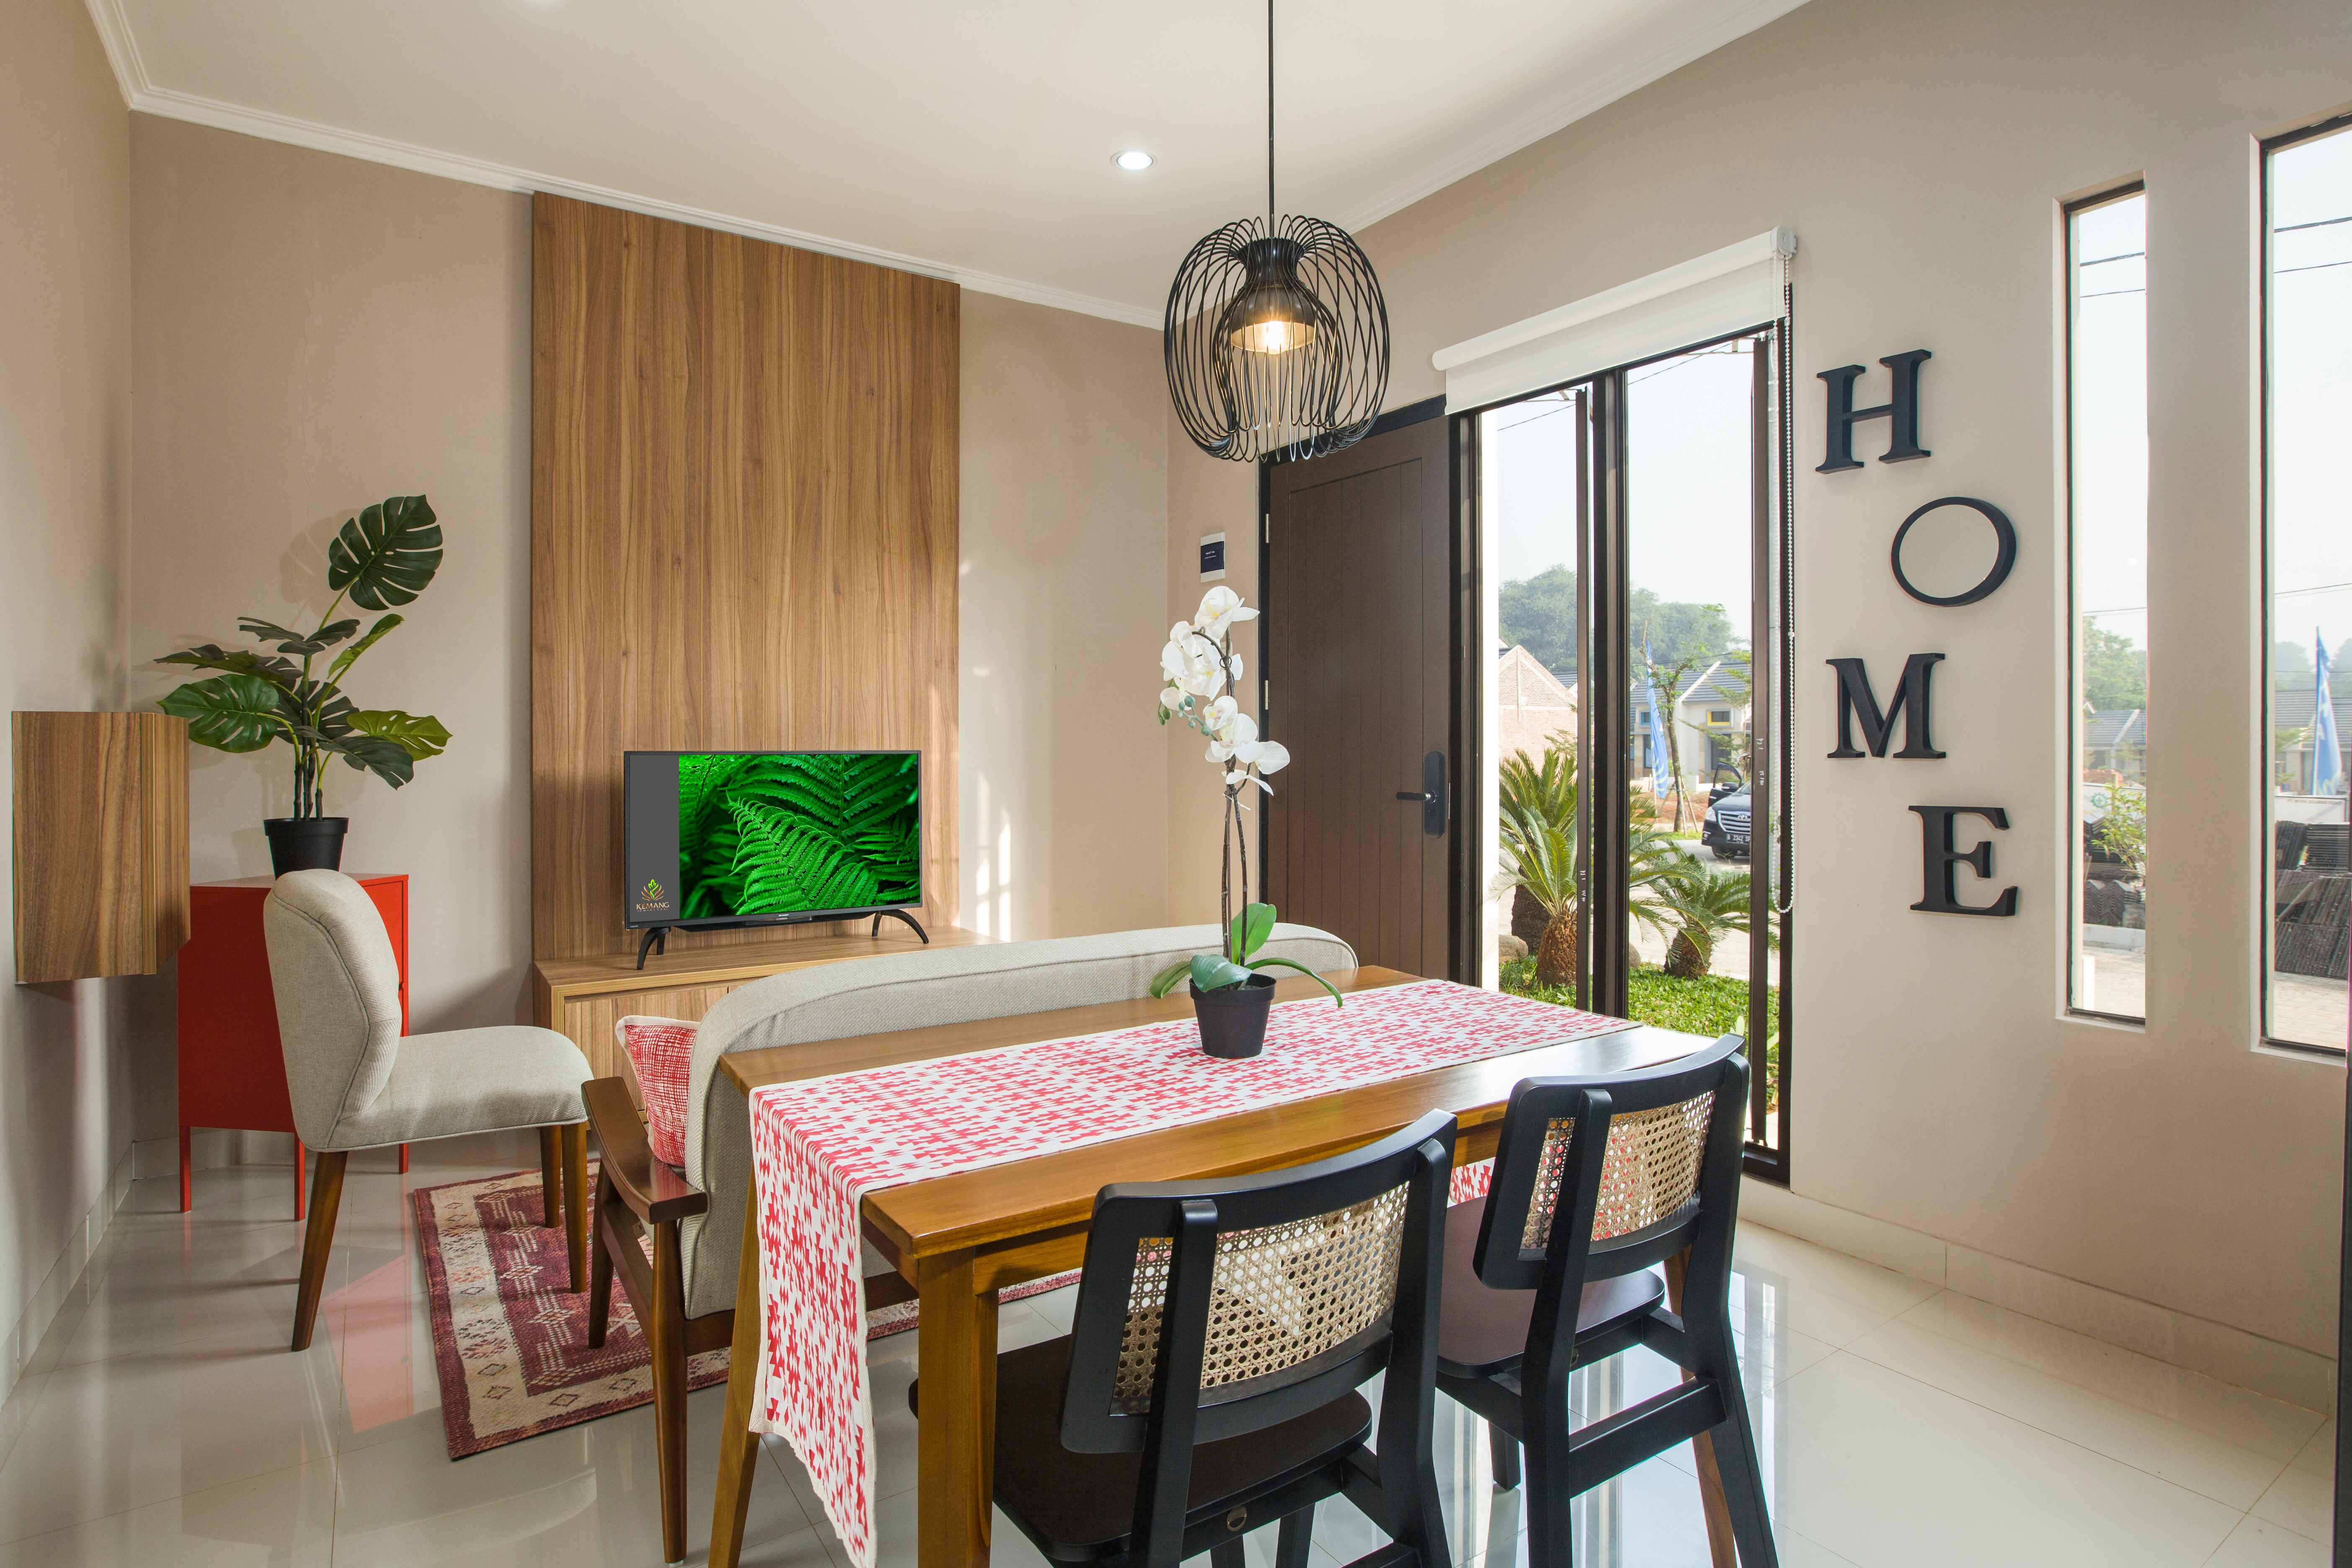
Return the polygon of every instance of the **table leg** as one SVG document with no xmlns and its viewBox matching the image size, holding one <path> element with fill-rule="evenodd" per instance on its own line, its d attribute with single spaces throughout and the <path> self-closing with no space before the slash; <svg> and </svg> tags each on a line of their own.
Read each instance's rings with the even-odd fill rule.
<svg viewBox="0 0 2352 1568">
<path fill-rule="evenodd" d="M 180 1207 L 182 1213 L 191 1212 L 193 1207 L 192 1128 L 184 1122 L 179 1129 Z"/>
<path fill-rule="evenodd" d="M 1736 1545 L 1710 1436 L 1703 1434 L 1692 1440 L 1694 1461 L 1703 1505 L 1712 1568 L 1738 1568 Z M 1666 1259 L 1664 1266 L 1670 1310 L 1680 1316 L 1689 1253 L 1685 1250 Z"/>
<path fill-rule="evenodd" d="M 973 1254 L 964 1251 L 923 1259 L 919 1266 L 919 1373 L 922 1382 L 918 1481 L 918 1568 L 988 1568 L 992 1500 L 992 1458 L 998 1314 L 994 1293 L 978 1289 Z"/>
<path fill-rule="evenodd" d="M 762 1307 L 759 1286 L 760 1244 L 756 1222 L 759 1206 L 756 1173 L 745 1207 L 745 1220 L 740 1247 L 729 1375 L 719 1455 L 717 1488 L 708 1560 L 709 1568 L 737 1568 L 743 1542 L 751 1485 L 756 1469 L 760 1441 L 751 1426 L 761 1357 L 763 1353 Z"/>
</svg>

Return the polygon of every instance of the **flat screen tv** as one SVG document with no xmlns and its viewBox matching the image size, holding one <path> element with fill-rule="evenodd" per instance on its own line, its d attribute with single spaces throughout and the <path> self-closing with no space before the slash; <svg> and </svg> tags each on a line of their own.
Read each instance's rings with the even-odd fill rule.
<svg viewBox="0 0 2352 1568">
<path fill-rule="evenodd" d="M 627 926 L 631 928 L 733 926 L 839 919 L 919 907 L 921 901 L 920 752 L 913 751 L 829 751 L 825 752 L 630 752 L 624 758 Z"/>
</svg>

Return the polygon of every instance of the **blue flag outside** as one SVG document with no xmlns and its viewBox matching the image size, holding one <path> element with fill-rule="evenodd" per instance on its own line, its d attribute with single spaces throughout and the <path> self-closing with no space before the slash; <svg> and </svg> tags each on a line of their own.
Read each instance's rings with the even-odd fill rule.
<svg viewBox="0 0 2352 1568">
<path fill-rule="evenodd" d="M 2331 661 L 2323 636 L 2315 628 L 2315 697 L 2313 794 L 2321 795 L 2343 793 L 2345 786 L 2341 747 L 2333 709 L 2330 684 Z"/>
<path fill-rule="evenodd" d="M 1648 725 L 1643 751 L 1642 764 L 1651 776 L 1654 791 L 1664 752 L 1649 643 L 1645 633 L 1643 646 L 1645 703 L 1648 718 Z"/>
</svg>

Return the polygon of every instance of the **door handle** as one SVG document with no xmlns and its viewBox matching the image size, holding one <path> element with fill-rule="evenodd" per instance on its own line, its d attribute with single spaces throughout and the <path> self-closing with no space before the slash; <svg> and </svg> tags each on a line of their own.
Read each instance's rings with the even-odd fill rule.
<svg viewBox="0 0 2352 1568">
<path fill-rule="evenodd" d="M 1401 791 L 1394 793 L 1397 801 L 1418 803 L 1423 806 L 1423 830 L 1427 837 L 1442 837 L 1446 833 L 1448 815 L 1446 756 L 1443 751 L 1433 751 L 1425 754 L 1423 762 L 1423 788 L 1420 791 Z"/>
</svg>

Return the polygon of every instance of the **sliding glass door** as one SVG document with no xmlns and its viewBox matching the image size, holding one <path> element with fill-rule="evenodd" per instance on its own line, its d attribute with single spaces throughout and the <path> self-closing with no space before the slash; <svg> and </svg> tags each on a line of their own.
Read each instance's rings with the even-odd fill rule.
<svg viewBox="0 0 2352 1568">
<path fill-rule="evenodd" d="M 1699 1035 L 1739 1034 L 1752 1042 L 1751 1159 L 1769 1169 L 1784 1163 L 1786 1148 L 1786 751 L 1779 742 L 1783 599 L 1779 334 L 1767 329 L 1691 348 L 1479 414 L 1476 449 L 1486 652 L 1482 940 L 1489 984 Z"/>
</svg>

